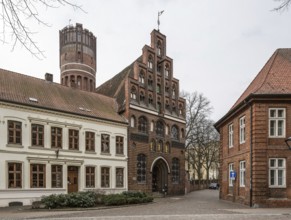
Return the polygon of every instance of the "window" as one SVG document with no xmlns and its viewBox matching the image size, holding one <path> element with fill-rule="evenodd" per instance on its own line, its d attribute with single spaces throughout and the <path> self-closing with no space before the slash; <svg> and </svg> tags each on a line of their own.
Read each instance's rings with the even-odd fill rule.
<svg viewBox="0 0 291 220">
<path fill-rule="evenodd" d="M 133 129 L 135 126 L 135 117 L 133 116 L 132 115 L 130 121 L 130 125 Z"/>
<path fill-rule="evenodd" d="M 54 148 L 62 148 L 62 128 L 56 127 L 51 127 L 51 147 Z"/>
<path fill-rule="evenodd" d="M 154 139 L 152 139 L 150 143 L 150 150 L 154 152 L 156 151 L 156 143 Z"/>
<path fill-rule="evenodd" d="M 177 126 L 173 125 L 175 126 L 172 126 L 171 131 L 171 137 L 176 140 L 180 139 L 179 138 L 179 134 Z"/>
<path fill-rule="evenodd" d="M 116 136 L 116 154 L 122 154 L 123 156 L 124 152 L 124 138 L 121 136 Z"/>
<path fill-rule="evenodd" d="M 162 107 L 161 102 L 157 102 L 157 109 L 159 114 L 163 113 L 162 112 Z"/>
<path fill-rule="evenodd" d="M 9 119 L 8 124 L 8 144 L 21 144 L 22 142 L 22 123 L 20 122 L 14 121 L 10 121 Z"/>
<path fill-rule="evenodd" d="M 277 108 L 279 109 L 269 109 L 269 137 L 285 137 L 285 109 L 281 108 Z"/>
<path fill-rule="evenodd" d="M 22 188 L 22 164 L 20 163 L 8 163 L 8 188 Z"/>
<path fill-rule="evenodd" d="M 145 183 L 146 181 L 146 156 L 143 154 L 139 154 L 137 157 L 137 182 L 140 183 Z"/>
<path fill-rule="evenodd" d="M 148 57 L 148 68 L 151 69 L 153 68 L 153 59 L 151 55 Z"/>
<path fill-rule="evenodd" d="M 180 172 L 180 168 L 179 159 L 177 158 L 173 158 L 172 161 L 172 182 L 175 183 L 179 183 Z"/>
<path fill-rule="evenodd" d="M 169 153 L 170 151 L 170 144 L 167 142 L 164 147 L 164 153 Z"/>
<path fill-rule="evenodd" d="M 166 125 L 165 128 L 165 134 L 168 135 L 169 135 L 169 125 Z"/>
<path fill-rule="evenodd" d="M 62 165 L 52 165 L 51 168 L 51 187 L 54 188 L 62 188 L 63 186 L 63 178 Z"/>
<path fill-rule="evenodd" d="M 101 170 L 101 187 L 108 188 L 110 187 L 110 168 L 106 167 L 102 167 Z"/>
<path fill-rule="evenodd" d="M 157 55 L 160 56 L 161 56 L 161 46 L 162 48 L 161 43 L 159 40 L 157 43 Z"/>
<path fill-rule="evenodd" d="M 45 188 L 46 186 L 45 181 L 46 171 L 45 173 L 46 166 L 43 164 L 31 164 L 30 167 L 30 184 L 31 188 Z"/>
<path fill-rule="evenodd" d="M 153 99 L 151 94 L 149 94 L 149 98 L 148 99 L 149 105 L 153 105 Z"/>
<path fill-rule="evenodd" d="M 116 168 L 116 187 L 124 187 L 124 169 L 122 168 Z"/>
<path fill-rule="evenodd" d="M 131 94 L 130 95 L 131 99 L 136 100 L 136 92 L 137 94 L 136 89 L 137 88 L 133 87 L 131 89 Z"/>
<path fill-rule="evenodd" d="M 229 166 L 229 171 L 228 175 L 229 181 L 229 186 L 232 187 L 233 186 L 233 182 L 234 180 L 230 178 L 230 174 L 232 170 L 233 172 L 234 168 L 234 164 L 232 163 L 230 163 Z"/>
<path fill-rule="evenodd" d="M 110 150 L 109 145 L 110 147 L 109 143 L 110 144 L 109 140 L 110 136 L 106 134 L 101 134 L 101 152 L 104 153 L 110 153 Z"/>
<path fill-rule="evenodd" d="M 157 152 L 163 152 L 163 142 L 164 141 L 160 140 L 157 145 Z"/>
<path fill-rule="evenodd" d="M 150 127 L 150 131 L 153 132 L 154 128 L 154 121 L 151 121 Z"/>
<path fill-rule="evenodd" d="M 79 132 L 78 130 L 70 129 L 69 130 L 69 149 L 74 150 L 78 150 L 79 148 Z"/>
<path fill-rule="evenodd" d="M 246 166 L 246 162 L 244 161 L 240 161 L 240 187 L 245 187 L 245 178 Z"/>
<path fill-rule="evenodd" d="M 147 119 L 143 116 L 141 116 L 138 120 L 138 131 L 142 133 L 147 133 Z"/>
<path fill-rule="evenodd" d="M 32 139 L 32 146 L 38 146 L 43 147 L 44 145 L 44 126 L 42 125 L 37 124 L 33 124 L 31 125 Z"/>
<path fill-rule="evenodd" d="M 176 90 L 175 86 L 173 86 L 172 91 L 172 97 L 173 99 L 176 98 Z"/>
<path fill-rule="evenodd" d="M 139 75 L 139 83 L 144 84 L 145 82 L 144 72 L 143 74 L 142 70 Z"/>
<path fill-rule="evenodd" d="M 145 102 L 145 96 L 143 91 L 141 91 L 140 94 L 140 102 L 143 103 Z"/>
<path fill-rule="evenodd" d="M 284 158 L 270 158 L 269 161 L 269 186 L 272 187 L 286 187 L 286 162 Z"/>
<path fill-rule="evenodd" d="M 242 117 L 239 119 L 240 129 L 240 144 L 245 143 L 245 117 L 246 116 Z"/>
<path fill-rule="evenodd" d="M 164 125 L 162 121 L 157 121 L 156 126 L 156 134 L 159 136 L 164 136 Z"/>
<path fill-rule="evenodd" d="M 86 167 L 86 188 L 94 188 L 95 186 L 95 167 Z"/>
<path fill-rule="evenodd" d="M 95 134 L 94 132 L 90 132 L 86 131 L 85 133 L 85 137 L 86 151 L 95 151 Z"/>
<path fill-rule="evenodd" d="M 148 86 L 151 87 L 153 86 L 153 82 L 152 77 L 150 74 L 148 77 Z"/>
<path fill-rule="evenodd" d="M 185 138 L 185 132 L 183 128 L 181 130 L 181 137 L 182 139 Z"/>
<path fill-rule="evenodd" d="M 157 84 L 157 93 L 161 93 L 161 85 L 159 84 Z"/>
<path fill-rule="evenodd" d="M 228 128 L 229 130 L 229 147 L 233 147 L 233 124 L 230 124 Z"/>
<path fill-rule="evenodd" d="M 170 73 L 169 66 L 167 64 L 165 67 L 165 77 L 167 77 L 168 79 L 169 75 L 169 71 Z"/>
</svg>

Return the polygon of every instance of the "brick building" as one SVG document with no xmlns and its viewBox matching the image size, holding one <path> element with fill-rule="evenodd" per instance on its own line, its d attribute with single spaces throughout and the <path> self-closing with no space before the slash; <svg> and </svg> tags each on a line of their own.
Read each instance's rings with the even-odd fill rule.
<svg viewBox="0 0 291 220">
<path fill-rule="evenodd" d="M 291 151 L 287 146 L 285 142 L 286 138 L 291 137 L 291 49 L 277 49 L 262 69 L 230 110 L 214 125 L 219 130 L 221 138 L 220 151 L 220 160 L 221 164 L 220 169 L 220 198 L 233 201 L 238 202 L 252 206 L 269 207 L 291 207 Z M 236 171 L 236 179 L 230 178 L 230 172 Z"/>
<path fill-rule="evenodd" d="M 128 145 L 128 186 L 130 190 L 141 190 L 147 192 L 162 192 L 164 187 L 168 188 L 168 194 L 184 194 L 185 188 L 185 161 L 184 157 L 185 111 L 185 100 L 178 96 L 180 87 L 179 82 L 174 76 L 173 71 L 173 60 L 167 56 L 166 49 L 166 36 L 154 29 L 151 34 L 151 46 L 145 45 L 142 50 L 142 55 L 131 64 L 119 73 L 96 89 L 97 92 L 103 94 L 116 98 L 120 107 L 119 112 L 123 114 L 129 122 Z"/>
</svg>

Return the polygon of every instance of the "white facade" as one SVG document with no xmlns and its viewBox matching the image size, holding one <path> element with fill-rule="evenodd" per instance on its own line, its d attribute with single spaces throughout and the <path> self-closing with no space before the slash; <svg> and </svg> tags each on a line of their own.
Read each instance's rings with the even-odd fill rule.
<svg viewBox="0 0 291 220">
<path fill-rule="evenodd" d="M 0 102 L 0 203 L 0 207 L 8 206 L 10 202 L 21 202 L 25 205 L 29 205 L 34 201 L 40 200 L 41 196 L 53 194 L 67 193 L 70 182 L 68 180 L 68 167 L 74 167 L 77 171 L 77 175 L 75 179 L 77 187 L 77 191 L 96 190 L 103 190 L 107 193 L 119 193 L 128 189 L 127 180 L 127 124 L 113 122 L 75 115 L 56 112 L 38 108 L 29 107 L 22 105 L 11 104 Z M 15 121 L 21 123 L 21 144 L 9 144 L 8 121 Z M 32 187 L 32 164 L 44 164 L 44 187 Z M 9 176 L 8 165 L 15 164 L 21 164 L 21 183 L 18 183 L 18 187 L 9 185 Z M 38 124 L 43 125 L 43 140 L 44 146 L 32 146 L 32 124 Z M 51 127 L 55 126 L 61 128 L 62 132 L 62 149 L 51 148 L 52 144 Z M 62 186 L 59 188 L 52 187 L 52 173 L 51 169 L 53 165 L 61 165 L 62 172 L 60 181 Z M 94 132 L 95 142 L 95 151 L 86 151 L 85 146 L 86 137 L 85 136 L 86 131 Z M 73 129 L 78 131 L 78 149 L 69 150 L 69 129 Z M 109 134 L 109 153 L 101 153 L 101 134 Z M 94 180 L 94 187 L 86 187 L 86 167 L 94 167 L 94 173 L 90 175 Z M 101 169 L 104 167 L 109 168 L 109 174 L 107 175 L 106 186 L 102 187 L 101 180 Z M 123 153 L 119 154 L 116 153 L 116 137 L 123 137 Z M 116 169 L 124 173 L 118 176 L 122 178 L 123 183 L 116 187 Z"/>
</svg>

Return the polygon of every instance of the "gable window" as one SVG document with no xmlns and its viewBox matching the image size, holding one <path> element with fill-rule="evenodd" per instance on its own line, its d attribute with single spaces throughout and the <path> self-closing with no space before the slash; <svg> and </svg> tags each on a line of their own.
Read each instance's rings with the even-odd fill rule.
<svg viewBox="0 0 291 220">
<path fill-rule="evenodd" d="M 173 158 L 172 161 L 172 182 L 176 184 L 180 183 L 179 182 L 180 172 L 180 168 L 179 159 L 177 158 Z"/>
<path fill-rule="evenodd" d="M 86 131 L 85 134 L 85 139 L 86 151 L 95 151 L 95 133 L 93 132 Z"/>
<path fill-rule="evenodd" d="M 78 150 L 79 148 L 79 132 L 78 130 L 70 129 L 69 130 L 69 149 L 74 150 Z"/>
<path fill-rule="evenodd" d="M 245 117 L 246 116 L 242 117 L 239 119 L 240 129 L 240 144 L 245 143 Z"/>
<path fill-rule="evenodd" d="M 42 125 L 37 124 L 33 124 L 31 125 L 32 141 L 32 146 L 36 146 L 43 147 L 44 145 L 44 126 Z"/>
<path fill-rule="evenodd" d="M 22 123 L 17 121 L 13 121 L 9 120 L 8 123 L 8 144 L 21 144 L 22 142 Z"/>
<path fill-rule="evenodd" d="M 137 182 L 140 183 L 145 183 L 146 181 L 146 156 L 143 154 L 139 154 L 137 157 Z"/>
<path fill-rule="evenodd" d="M 54 148 L 62 148 L 62 128 L 56 127 L 51 127 L 51 147 Z"/>
<path fill-rule="evenodd" d="M 52 165 L 51 168 L 51 184 L 52 188 L 62 188 L 63 186 L 63 180 L 62 180 L 63 178 L 62 165 Z"/>
<path fill-rule="evenodd" d="M 109 143 L 110 136 L 106 134 L 101 134 L 101 152 L 104 153 L 110 153 L 110 150 L 109 146 L 110 142 Z"/>
<path fill-rule="evenodd" d="M 229 134 L 228 137 L 229 135 L 228 140 L 229 148 L 233 147 L 233 124 L 230 124 L 228 127 L 228 132 Z"/>
<path fill-rule="evenodd" d="M 142 133 L 147 133 L 147 119 L 143 116 L 141 116 L 138 120 L 138 131 Z"/>
<path fill-rule="evenodd" d="M 144 84 L 145 83 L 145 79 L 143 71 L 141 71 L 139 75 L 139 83 Z"/>
<path fill-rule="evenodd" d="M 136 92 L 137 94 L 136 89 L 137 88 L 133 87 L 131 89 L 131 94 L 130 95 L 131 99 L 136 100 Z"/>
<path fill-rule="evenodd" d="M 89 166 L 87 167 L 86 168 L 86 188 L 94 188 L 95 186 L 95 167 L 91 167 Z"/>
<path fill-rule="evenodd" d="M 116 136 L 116 154 L 119 154 L 123 155 L 124 153 L 124 138 L 121 136 Z"/>
<path fill-rule="evenodd" d="M 124 187 L 124 169 L 122 168 L 116 168 L 116 187 Z"/>
<path fill-rule="evenodd" d="M 149 98 L 148 99 L 149 105 L 153 105 L 153 99 L 151 94 L 149 94 Z"/>
<path fill-rule="evenodd" d="M 161 43 L 159 40 L 157 43 L 157 55 L 160 56 L 161 56 L 162 51 L 161 53 L 161 46 L 162 48 Z"/>
<path fill-rule="evenodd" d="M 285 137 L 285 109 L 283 108 L 273 108 L 269 109 L 269 137 Z"/>
<path fill-rule="evenodd" d="M 148 68 L 151 69 L 153 68 L 153 59 L 151 55 L 148 57 Z"/>
<path fill-rule="evenodd" d="M 172 126 L 171 131 L 171 137 L 176 140 L 180 139 L 179 138 L 179 134 L 177 126 L 173 125 L 175 126 Z"/>
<path fill-rule="evenodd" d="M 20 163 L 8 163 L 8 188 L 22 188 L 22 164 Z"/>
<path fill-rule="evenodd" d="M 269 161 L 269 187 L 286 187 L 286 160 L 283 158 L 270 158 Z"/>
<path fill-rule="evenodd" d="M 109 188 L 110 186 L 110 168 L 108 167 L 101 167 L 101 187 L 105 188 Z"/>
<path fill-rule="evenodd" d="M 169 71 L 170 73 L 169 66 L 167 64 L 165 67 L 165 77 L 167 77 L 168 79 L 169 75 Z"/>
<path fill-rule="evenodd" d="M 140 94 L 140 102 L 143 103 L 145 102 L 145 96 L 143 91 L 141 91 Z"/>
<path fill-rule="evenodd" d="M 231 170 L 232 172 L 234 169 L 234 164 L 232 163 L 230 163 L 229 166 L 228 179 L 229 177 L 229 186 L 232 187 L 233 185 L 233 181 L 235 181 L 231 178 L 230 177 Z"/>
<path fill-rule="evenodd" d="M 163 122 L 159 120 L 158 122 L 157 120 L 156 127 L 156 134 L 159 136 L 164 136 L 164 126 Z"/>
<path fill-rule="evenodd" d="M 46 171 L 45 173 L 46 166 L 43 164 L 31 164 L 30 167 L 30 184 L 31 188 L 45 188 L 46 186 Z"/>
<path fill-rule="evenodd" d="M 245 187 L 245 178 L 246 166 L 246 162 L 244 161 L 240 161 L 240 187 Z"/>
</svg>

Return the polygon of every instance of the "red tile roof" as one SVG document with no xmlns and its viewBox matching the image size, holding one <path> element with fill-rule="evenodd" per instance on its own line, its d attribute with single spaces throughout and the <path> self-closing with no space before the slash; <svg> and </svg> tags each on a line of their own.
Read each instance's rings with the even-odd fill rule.
<svg viewBox="0 0 291 220">
<path fill-rule="evenodd" d="M 99 94 L 92 92 L 88 92 L 77 89 L 70 88 L 62 85 L 33 77 L 13 72 L 2 69 L 0 69 L 0 101 L 10 102 L 27 105 L 39 108 L 43 108 L 55 111 L 71 113 L 88 117 L 101 119 L 118 122 L 125 123 L 125 121 L 123 117 L 117 113 L 118 106 L 115 99 Z"/>
</svg>

